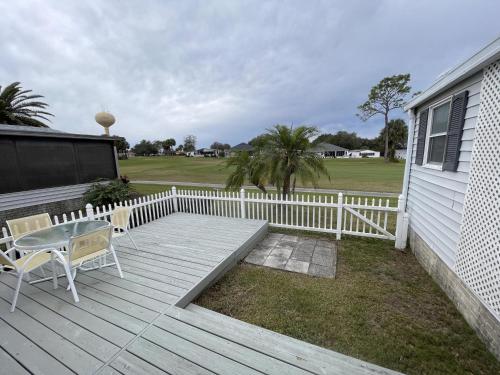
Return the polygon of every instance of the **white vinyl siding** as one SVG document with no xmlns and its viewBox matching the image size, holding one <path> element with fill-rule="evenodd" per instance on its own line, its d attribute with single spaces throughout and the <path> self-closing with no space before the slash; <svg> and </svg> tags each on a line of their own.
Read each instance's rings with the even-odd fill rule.
<svg viewBox="0 0 500 375">
<path fill-rule="evenodd" d="M 410 215 L 410 226 L 432 249 L 450 268 L 455 264 L 462 214 L 464 198 L 468 182 L 472 148 L 479 107 L 482 72 L 480 72 L 420 106 L 417 114 L 412 154 L 409 184 L 407 209 Z M 460 151 L 458 168 L 456 172 L 444 171 L 419 166 L 415 164 L 416 149 L 420 116 L 420 111 L 464 90 L 469 90 L 469 95 Z"/>
<path fill-rule="evenodd" d="M 71 199 L 81 198 L 86 191 L 90 188 L 91 183 L 79 184 L 67 186 L 40 189 L 3 194 L 0 194 L 0 211 L 19 208 Z"/>
</svg>

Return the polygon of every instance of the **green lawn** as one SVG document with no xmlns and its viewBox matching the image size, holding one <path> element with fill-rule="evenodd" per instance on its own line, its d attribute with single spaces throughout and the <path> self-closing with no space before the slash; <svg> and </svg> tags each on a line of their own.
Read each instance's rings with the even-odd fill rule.
<svg viewBox="0 0 500 375">
<path fill-rule="evenodd" d="M 343 353 L 409 374 L 500 374 L 500 365 L 485 347 L 445 295 L 420 266 L 412 253 L 395 251 L 392 242 L 360 238 L 352 239 L 342 239 L 338 257 L 337 279 L 323 279 L 261 267 L 241 264 L 227 274 L 195 302 L 200 305 L 244 321 Z"/>
<path fill-rule="evenodd" d="M 137 157 L 120 161 L 120 173 L 126 175 L 132 180 L 156 180 L 188 182 L 224 183 L 230 170 L 225 167 L 226 159 L 173 157 Z M 320 179 L 320 188 L 327 188 L 349 190 L 393 192 L 400 192 L 401 190 L 404 168 L 404 163 L 387 163 L 380 159 L 324 159 L 332 181 L 325 178 Z"/>
<path fill-rule="evenodd" d="M 147 195 L 165 192 L 166 191 L 170 191 L 173 185 L 168 185 L 164 184 L 160 185 L 154 184 L 133 184 L 132 182 L 131 187 L 141 195 Z M 212 191 L 212 188 L 204 188 L 175 185 L 176 189 L 178 190 L 182 189 L 187 190 L 195 190 Z"/>
</svg>

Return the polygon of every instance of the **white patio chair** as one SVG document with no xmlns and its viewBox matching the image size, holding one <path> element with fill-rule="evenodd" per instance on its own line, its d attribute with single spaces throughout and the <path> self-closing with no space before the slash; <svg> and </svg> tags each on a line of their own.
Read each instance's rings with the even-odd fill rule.
<svg viewBox="0 0 500 375">
<path fill-rule="evenodd" d="M 45 213 L 16 219 L 8 220 L 6 222 L 12 237 L 14 241 L 15 240 L 24 235 L 30 233 L 43 229 L 48 228 L 52 226 L 52 222 L 48 213 Z"/>
<path fill-rule="evenodd" d="M 72 272 L 71 279 L 75 280 L 78 268 L 86 269 L 81 266 L 86 262 L 92 261 L 98 258 L 101 259 L 111 253 L 112 255 L 120 277 L 123 278 L 123 274 L 111 241 L 112 239 L 113 228 L 111 225 L 104 227 L 85 234 L 73 237 L 70 240 L 67 253 L 64 256 L 63 260 L 65 264 Z M 71 285 L 68 285 L 69 290 Z"/>
<path fill-rule="evenodd" d="M 134 246 L 136 250 L 139 250 L 129 231 L 129 223 L 131 212 L 131 208 L 129 207 L 119 206 L 114 209 L 111 216 L 111 223 L 113 226 L 113 238 L 118 238 L 127 235 L 131 241 Z"/>
<path fill-rule="evenodd" d="M 6 221 L 8 227 L 11 235 L 14 241 L 24 235 L 35 232 L 35 231 L 51 227 L 53 226 L 49 213 L 40 214 L 14 219 Z M 22 251 L 18 251 L 22 257 L 29 253 Z M 45 277 L 45 272 L 42 266 L 41 270 L 44 277 Z M 27 272 L 27 277 L 29 280 L 29 275 Z"/>
<path fill-rule="evenodd" d="M 62 255 L 59 251 L 51 249 L 45 249 L 30 253 L 15 260 L 9 258 L 9 253 L 15 250 L 15 248 L 11 248 L 5 252 L 0 251 L 0 265 L 4 271 L 13 271 L 18 278 L 10 310 L 12 313 L 15 309 L 20 289 L 22 283 L 23 275 L 40 267 L 52 260 L 53 262 L 56 257 L 60 259 L 64 262 L 64 259 Z M 65 266 L 65 272 L 69 282 L 69 286 L 72 291 L 75 302 L 78 302 L 78 297 L 71 276 L 69 268 Z M 53 274 L 54 278 L 53 280 L 55 289 L 57 286 L 57 277 Z M 55 267 L 53 267 L 53 272 L 55 272 Z"/>
</svg>

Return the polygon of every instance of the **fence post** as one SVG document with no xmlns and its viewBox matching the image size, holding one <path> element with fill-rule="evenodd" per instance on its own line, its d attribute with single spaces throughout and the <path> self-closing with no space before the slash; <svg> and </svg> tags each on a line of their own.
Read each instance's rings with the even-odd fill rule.
<svg viewBox="0 0 500 375">
<path fill-rule="evenodd" d="M 86 212 L 87 220 L 93 220 L 94 218 L 94 213 L 93 206 L 89 203 L 85 206 Z"/>
<path fill-rule="evenodd" d="M 408 219 L 408 215 L 404 211 L 404 199 L 403 195 L 399 195 L 398 202 L 398 207 L 396 224 L 395 243 L 395 248 L 402 250 L 406 248 L 406 243 Z"/>
<path fill-rule="evenodd" d="M 242 188 L 240 191 L 240 208 L 241 218 L 246 218 L 245 205 L 245 190 Z"/>
<path fill-rule="evenodd" d="M 9 235 L 7 229 L 4 227 L 2 227 L 2 230 L 3 238 L 12 237 L 10 236 Z M 6 250 L 7 250 L 12 247 L 13 247 L 13 241 L 9 241 L 5 243 L 5 244 L 7 248 Z M 10 259 L 14 261 L 16 260 L 15 251 L 14 251 L 9 254 Z M 2 251 L 1 248 L 0 251 Z"/>
<path fill-rule="evenodd" d="M 405 249 L 407 245 L 408 232 L 409 218 L 409 214 L 405 212 L 403 215 L 401 234 L 401 244 L 400 242 L 401 249 Z"/>
<path fill-rule="evenodd" d="M 176 188 L 174 185 L 171 190 L 172 191 L 173 203 L 173 211 L 176 212 L 178 211 L 178 207 L 177 194 Z"/>
<path fill-rule="evenodd" d="M 336 239 L 339 240 L 341 239 L 342 228 L 343 200 L 343 193 L 339 191 L 338 195 L 338 199 L 337 216 L 337 228 Z"/>
</svg>

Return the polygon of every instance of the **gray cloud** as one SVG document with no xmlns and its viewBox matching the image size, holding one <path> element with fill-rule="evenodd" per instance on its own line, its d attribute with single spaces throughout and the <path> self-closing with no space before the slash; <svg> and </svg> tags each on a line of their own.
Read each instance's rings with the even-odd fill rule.
<svg viewBox="0 0 500 375">
<path fill-rule="evenodd" d="M 415 89 L 425 88 L 441 73 L 466 58 L 499 34 L 498 19 L 500 5 L 499 1 L 349 1 L 228 1 L 89 1 L 29 1 L 1 3 L 0 42 L 0 85 L 19 80 L 26 87 L 44 95 L 54 114 L 53 127 L 69 132 L 100 133 L 92 115 L 103 108 L 115 114 L 117 121 L 111 132 L 127 137 L 133 144 L 140 139 L 162 139 L 173 136 L 181 143 L 184 135 L 192 133 L 198 136 L 200 146 L 216 140 L 233 144 L 245 141 L 276 123 L 313 124 L 324 131 L 351 130 L 365 136 L 376 136 L 382 125 L 380 118 L 364 123 L 355 117 L 356 106 L 364 100 L 370 87 L 386 75 L 411 72 Z"/>
</svg>

